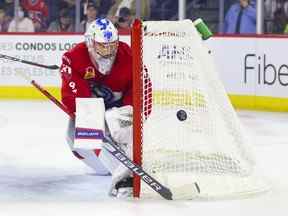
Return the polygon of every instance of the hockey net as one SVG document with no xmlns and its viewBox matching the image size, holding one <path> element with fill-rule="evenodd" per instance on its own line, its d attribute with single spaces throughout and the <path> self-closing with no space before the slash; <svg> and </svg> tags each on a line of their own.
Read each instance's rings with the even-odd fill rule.
<svg viewBox="0 0 288 216">
<path fill-rule="evenodd" d="M 172 191 L 174 199 L 217 198 L 232 196 L 246 195 L 267 190 L 267 186 L 261 177 L 256 172 L 255 163 L 247 140 L 234 110 L 221 83 L 215 70 L 211 52 L 205 47 L 199 34 L 190 20 L 178 21 L 155 21 L 141 22 L 137 20 L 133 26 L 132 34 L 133 66 L 134 119 L 133 126 L 133 160 L 140 165 L 149 173 Z M 154 192 L 141 183 L 139 177 L 134 176 L 134 197 L 158 196 Z"/>
</svg>

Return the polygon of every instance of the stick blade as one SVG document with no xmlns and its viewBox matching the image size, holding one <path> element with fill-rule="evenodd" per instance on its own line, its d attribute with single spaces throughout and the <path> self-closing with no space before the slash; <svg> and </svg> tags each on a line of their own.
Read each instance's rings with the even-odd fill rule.
<svg viewBox="0 0 288 216">
<path fill-rule="evenodd" d="M 167 200 L 173 200 L 172 196 L 173 198 L 173 196 L 172 192 L 169 190 L 171 189 L 169 189 L 165 187 L 164 187 L 161 194 L 160 195 Z"/>
<path fill-rule="evenodd" d="M 60 68 L 58 65 L 51 65 L 46 68 L 48 68 L 52 70 L 56 70 Z"/>
</svg>

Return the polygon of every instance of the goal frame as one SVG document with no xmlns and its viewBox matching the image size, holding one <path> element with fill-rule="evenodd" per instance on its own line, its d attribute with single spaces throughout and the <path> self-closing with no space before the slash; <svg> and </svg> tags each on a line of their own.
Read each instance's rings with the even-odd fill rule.
<svg viewBox="0 0 288 216">
<path fill-rule="evenodd" d="M 158 47 L 159 41 L 146 41 L 146 23 L 137 18 L 132 25 L 131 33 L 132 65 L 133 77 L 132 81 L 133 105 L 133 162 L 154 175 L 157 180 L 162 181 L 169 187 L 177 199 L 188 199 L 201 198 L 208 199 L 244 196 L 269 190 L 269 187 L 259 174 L 250 147 L 249 140 L 244 134 L 240 123 L 232 106 L 222 83 L 215 71 L 213 58 L 208 48 L 203 45 L 201 35 L 194 22 L 189 20 L 183 21 L 184 27 L 194 23 L 194 28 L 188 30 L 185 36 L 176 34 L 177 41 L 181 41 L 180 48 L 182 45 L 182 37 L 186 36 L 190 41 L 191 35 L 195 35 L 195 41 L 187 49 L 191 46 L 202 51 L 195 58 L 199 58 L 199 62 L 195 62 L 193 71 L 202 76 L 185 76 L 193 81 L 194 87 L 186 94 L 186 88 L 190 88 L 190 80 L 181 83 L 181 89 L 173 85 L 174 78 L 170 76 L 154 76 L 162 66 L 156 63 L 157 67 L 153 67 L 154 60 L 150 54 L 153 50 L 154 46 Z M 146 139 L 156 132 L 155 137 L 160 134 L 166 137 L 158 123 L 157 113 L 162 115 L 171 114 L 169 110 L 163 113 L 159 107 L 167 105 L 165 100 L 157 96 L 168 89 L 168 97 L 177 104 L 188 101 L 187 106 L 194 106 L 188 102 L 196 97 L 199 110 L 189 112 L 190 118 L 194 116 L 196 124 L 187 124 L 187 129 L 194 129 L 193 137 L 186 136 L 187 141 L 197 139 L 205 148 L 195 148 L 193 145 L 187 148 L 182 148 L 181 154 L 173 154 L 186 164 L 191 165 L 186 175 L 186 171 L 179 174 L 171 172 L 167 175 L 157 168 L 167 167 L 166 154 L 164 158 L 163 166 L 160 162 L 158 145 L 164 149 L 175 151 L 170 145 L 178 141 L 169 136 L 173 141 L 166 142 L 162 139 L 160 143 L 151 139 Z M 140 177 L 134 174 L 133 183 L 133 196 L 137 198 L 150 196 L 150 192 L 141 183 Z M 170 88 L 165 87 L 167 83 L 178 91 L 180 99 L 169 93 Z M 146 22 L 149 32 L 154 30 L 158 31 L 160 26 Z M 196 125 L 203 129 L 208 135 L 199 132 L 188 125 Z M 212 142 L 211 137 L 215 138 L 216 149 L 206 150 Z M 202 68 L 200 62 L 207 59 L 210 65 Z M 151 102 L 152 106 L 156 105 L 153 113 L 150 109 L 150 101 L 151 94 L 155 94 Z M 202 117 L 207 120 L 207 124 L 201 125 L 197 124 Z M 157 167 L 149 171 L 148 165 L 153 164 L 157 160 Z M 207 80 L 208 84 L 198 86 L 198 82 Z M 196 186 L 196 190 L 190 191 L 184 187 Z M 173 119 L 167 118 L 166 123 L 174 123 Z M 184 181 L 184 185 L 177 180 L 179 176 Z M 165 86 L 157 81 L 165 79 Z M 166 32 L 171 30 L 165 22 Z M 201 195 L 197 186 L 200 181 Z M 174 24 L 172 30 L 179 27 Z M 144 61 L 149 61 L 148 65 L 144 65 Z M 206 104 L 204 97 L 210 102 Z M 146 119 L 148 113 L 150 114 L 150 118 Z M 218 118 L 211 118 L 212 114 Z M 178 158 L 174 158 L 178 165 Z M 150 66 L 147 73 L 146 67 Z M 196 113 L 200 118 L 195 118 Z M 150 92 L 151 86 L 154 91 Z M 191 57 L 186 62 L 190 62 Z M 153 70 L 157 70 L 154 75 Z M 201 103 L 205 105 L 203 109 Z M 222 134 L 220 138 L 217 134 Z"/>
</svg>

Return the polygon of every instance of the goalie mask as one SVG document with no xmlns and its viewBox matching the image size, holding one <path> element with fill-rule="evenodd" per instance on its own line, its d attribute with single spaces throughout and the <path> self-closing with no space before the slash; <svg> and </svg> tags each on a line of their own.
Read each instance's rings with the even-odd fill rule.
<svg viewBox="0 0 288 216">
<path fill-rule="evenodd" d="M 85 34 L 85 40 L 91 60 L 100 73 L 104 75 L 109 74 L 114 62 L 116 56 L 118 45 L 118 32 L 112 22 L 107 19 L 103 18 L 104 19 L 97 19 L 92 23 L 90 25 L 87 30 Z"/>
</svg>

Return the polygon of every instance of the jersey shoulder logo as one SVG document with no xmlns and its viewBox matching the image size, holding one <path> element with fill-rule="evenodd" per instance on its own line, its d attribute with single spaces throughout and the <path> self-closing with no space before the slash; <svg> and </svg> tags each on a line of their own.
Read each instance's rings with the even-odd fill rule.
<svg viewBox="0 0 288 216">
<path fill-rule="evenodd" d="M 95 69 L 91 66 L 90 66 L 86 68 L 84 76 L 84 79 L 87 79 L 85 80 L 95 78 L 96 74 L 96 73 Z"/>
</svg>

